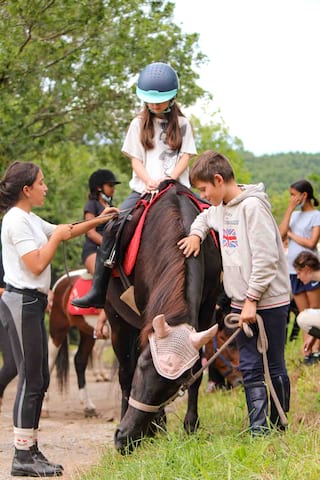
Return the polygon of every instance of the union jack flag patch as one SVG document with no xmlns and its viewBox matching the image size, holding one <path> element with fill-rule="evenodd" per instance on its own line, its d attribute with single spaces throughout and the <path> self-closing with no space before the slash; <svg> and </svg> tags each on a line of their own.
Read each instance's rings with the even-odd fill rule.
<svg viewBox="0 0 320 480">
<path fill-rule="evenodd" d="M 223 247 L 226 248 L 236 248 L 238 245 L 238 241 L 236 232 L 234 228 L 225 228 L 227 229 L 223 229 Z"/>
</svg>

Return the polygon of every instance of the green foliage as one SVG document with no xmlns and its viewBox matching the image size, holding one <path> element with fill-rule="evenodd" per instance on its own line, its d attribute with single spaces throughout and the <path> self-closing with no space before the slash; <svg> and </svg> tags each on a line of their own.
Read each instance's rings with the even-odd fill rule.
<svg viewBox="0 0 320 480">
<path fill-rule="evenodd" d="M 244 156 L 245 162 L 250 171 L 253 182 L 261 181 L 265 184 L 269 194 L 275 193 L 280 194 L 288 190 L 291 183 L 300 179 L 316 180 L 318 174 L 318 181 L 312 184 L 317 188 L 320 194 L 320 183 L 316 184 L 319 180 L 320 157 L 320 153 L 316 154 L 311 154 L 295 152 L 289 153 L 282 153 L 271 155 L 266 155 L 258 157 L 254 157 L 251 153 L 246 152 Z"/>
<path fill-rule="evenodd" d="M 111 144 L 116 147 L 116 159 L 121 157 L 119 146 L 129 122 L 139 105 L 133 87 L 137 73 L 147 64 L 153 61 L 164 61 L 170 63 L 178 72 L 182 82 L 178 100 L 187 106 L 205 92 L 195 84 L 198 76 L 191 68 L 201 65 L 207 58 L 197 49 L 198 34 L 184 34 L 173 22 L 174 3 L 166 0 L 160 1 L 121 0 L 115 1 L 91 0 L 58 0 L 54 1 L 34 0 L 2 0 L 0 4 L 0 107 L 1 111 L 0 132 L 0 159 L 3 166 L 16 159 L 29 159 L 44 152 L 48 152 L 56 144 L 69 141 L 78 144 L 94 145 Z"/>
<path fill-rule="evenodd" d="M 231 137 L 228 130 L 223 121 L 219 118 L 217 113 L 212 113 L 207 120 L 205 124 L 192 115 L 191 120 L 195 135 L 197 148 L 197 152 L 201 153 L 207 150 L 214 150 L 223 153 L 230 161 L 234 170 L 236 178 L 239 183 L 248 183 L 250 179 L 250 174 L 243 160 L 243 143 L 237 138 Z"/>
<path fill-rule="evenodd" d="M 281 153 L 273 155 L 266 155 L 258 157 L 254 157 L 250 152 L 244 152 L 244 158 L 245 164 L 251 175 L 251 179 L 253 183 L 262 182 L 265 184 L 266 190 L 271 200 L 274 215 L 279 224 L 281 220 L 289 201 L 289 188 L 292 183 L 301 179 L 307 179 L 312 183 L 315 196 L 320 200 L 320 178 L 319 174 L 320 160 L 320 153 L 316 154 L 312 154 L 296 152 L 286 153 Z"/>
</svg>

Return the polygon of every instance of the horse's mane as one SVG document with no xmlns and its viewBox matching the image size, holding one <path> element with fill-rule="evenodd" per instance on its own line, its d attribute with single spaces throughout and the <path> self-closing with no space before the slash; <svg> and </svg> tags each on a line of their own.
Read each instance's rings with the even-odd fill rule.
<svg viewBox="0 0 320 480">
<path fill-rule="evenodd" d="M 141 335 L 141 339 L 143 344 L 152 329 L 152 319 L 159 314 L 164 314 L 169 324 L 174 325 L 185 322 L 188 314 L 188 307 L 185 297 L 185 281 L 186 269 L 184 256 L 177 246 L 177 242 L 187 234 L 185 230 L 181 216 L 179 203 L 175 188 L 170 188 L 149 210 L 144 227 L 137 262 L 135 274 L 142 284 L 136 287 L 142 290 L 147 298 L 145 311 L 142 313 L 145 325 Z"/>
</svg>

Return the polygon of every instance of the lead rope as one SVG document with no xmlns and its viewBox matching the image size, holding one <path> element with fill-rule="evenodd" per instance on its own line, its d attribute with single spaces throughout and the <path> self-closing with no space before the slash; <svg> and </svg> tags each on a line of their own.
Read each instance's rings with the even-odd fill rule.
<svg viewBox="0 0 320 480">
<path fill-rule="evenodd" d="M 70 279 L 70 272 L 67 263 L 67 245 L 66 241 L 63 241 L 62 244 L 62 249 L 64 265 L 64 268 L 68 279 Z M 106 214 L 102 216 L 106 218 L 106 222 L 119 215 L 118 213 L 112 213 L 110 214 Z M 81 224 L 90 221 L 90 219 L 88 220 L 82 220 L 74 222 L 71 224 L 74 225 Z M 121 213 L 127 210 L 123 210 L 119 212 Z"/>
</svg>

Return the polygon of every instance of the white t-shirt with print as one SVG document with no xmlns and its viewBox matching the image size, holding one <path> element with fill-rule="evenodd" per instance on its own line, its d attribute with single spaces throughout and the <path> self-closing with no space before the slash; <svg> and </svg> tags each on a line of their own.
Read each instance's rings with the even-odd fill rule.
<svg viewBox="0 0 320 480">
<path fill-rule="evenodd" d="M 21 257 L 44 246 L 54 230 L 57 226 L 43 220 L 38 216 L 31 212 L 29 213 L 17 207 L 12 207 L 3 217 L 1 233 L 2 250 L 4 273 L 4 282 L 20 289 L 36 289 L 47 294 L 50 288 L 51 276 L 51 269 L 50 264 L 38 275 L 33 274 L 26 266 Z"/>
<path fill-rule="evenodd" d="M 179 116 L 179 121 L 182 137 L 182 143 L 180 151 L 173 151 L 166 143 L 166 133 L 167 120 L 154 117 L 154 125 L 155 129 L 154 140 L 155 146 L 153 149 L 146 151 L 140 142 L 141 118 L 138 116 L 132 120 L 130 125 L 122 148 L 122 152 L 132 158 L 136 158 L 140 160 L 153 180 L 157 180 L 165 176 L 170 176 L 179 159 L 184 152 L 193 155 L 197 153 L 191 125 L 187 118 Z M 133 172 L 132 177 L 129 183 L 131 189 L 139 193 L 145 192 L 146 187 L 145 183 Z M 189 176 L 189 169 L 186 169 L 181 175 L 178 180 L 185 186 L 190 187 Z"/>
</svg>

